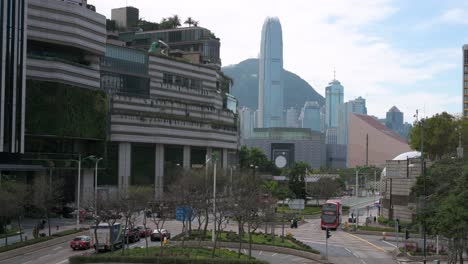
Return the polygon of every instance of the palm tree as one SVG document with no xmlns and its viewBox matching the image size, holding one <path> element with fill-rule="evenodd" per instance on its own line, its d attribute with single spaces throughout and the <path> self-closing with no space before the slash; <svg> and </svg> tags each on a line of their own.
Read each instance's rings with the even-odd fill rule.
<svg viewBox="0 0 468 264">
<path fill-rule="evenodd" d="M 188 25 L 190 28 L 192 24 L 193 25 L 195 21 L 190 17 L 188 17 L 186 21 L 185 20 L 184 24 L 188 24 Z"/>
<path fill-rule="evenodd" d="M 194 27 L 198 27 L 199 22 L 197 21 L 193 21 L 193 25 Z"/>
<path fill-rule="evenodd" d="M 172 28 L 177 28 L 177 27 L 181 26 L 181 22 L 179 17 L 177 16 L 179 15 L 173 15 L 174 16 L 169 18 L 168 20 L 171 22 Z"/>
</svg>

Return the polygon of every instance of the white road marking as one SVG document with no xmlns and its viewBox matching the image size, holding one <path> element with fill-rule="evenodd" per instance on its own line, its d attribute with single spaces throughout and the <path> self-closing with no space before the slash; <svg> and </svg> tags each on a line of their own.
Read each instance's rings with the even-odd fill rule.
<svg viewBox="0 0 468 264">
<path fill-rule="evenodd" d="M 53 249 L 53 251 L 55 251 L 63 248 L 60 246 Z"/>
<path fill-rule="evenodd" d="M 397 248 L 397 246 L 384 240 L 381 241 L 393 247 Z"/>
<path fill-rule="evenodd" d="M 292 259 L 293 262 L 295 262 L 302 259 L 303 258 L 296 258 Z"/>
<path fill-rule="evenodd" d="M 360 257 L 353 252 L 352 254 L 357 258 L 358 258 Z"/>
<path fill-rule="evenodd" d="M 363 264 L 367 264 L 366 263 L 365 261 L 361 259 L 361 261 Z"/>
<path fill-rule="evenodd" d="M 23 264 L 29 263 L 33 261 L 31 260 L 24 262 Z"/>
<path fill-rule="evenodd" d="M 259 255 L 262 255 L 263 253 L 263 251 L 261 251 L 260 250 Z"/>
<path fill-rule="evenodd" d="M 67 260 L 69 259 L 64 259 L 66 260 L 63 260 L 59 262 L 55 263 L 56 264 L 63 264 L 69 261 Z"/>
<path fill-rule="evenodd" d="M 352 251 L 347 248 L 344 249 L 350 253 L 352 253 Z"/>
<path fill-rule="evenodd" d="M 275 253 L 271 256 L 274 256 L 278 254 L 279 253 Z"/>
<path fill-rule="evenodd" d="M 243 249 L 244 254 L 248 254 L 247 253 L 246 249 Z"/>
<path fill-rule="evenodd" d="M 50 254 L 45 254 L 47 255 L 44 255 L 38 258 L 39 259 L 44 258 L 50 256 Z"/>
</svg>

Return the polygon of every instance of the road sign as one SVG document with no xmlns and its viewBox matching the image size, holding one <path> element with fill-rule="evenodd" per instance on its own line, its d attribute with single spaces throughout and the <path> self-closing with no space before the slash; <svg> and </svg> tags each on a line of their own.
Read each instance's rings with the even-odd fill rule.
<svg viewBox="0 0 468 264">
<path fill-rule="evenodd" d="M 290 199 L 288 203 L 289 208 L 295 210 L 304 210 L 305 206 L 305 200 L 303 199 Z"/>
<path fill-rule="evenodd" d="M 191 212 L 191 208 L 189 207 L 177 207 L 176 210 L 176 220 L 179 221 L 190 221 Z"/>
</svg>

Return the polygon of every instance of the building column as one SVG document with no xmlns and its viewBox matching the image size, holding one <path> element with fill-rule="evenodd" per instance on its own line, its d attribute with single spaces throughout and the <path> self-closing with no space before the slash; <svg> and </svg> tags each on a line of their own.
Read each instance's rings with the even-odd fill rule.
<svg viewBox="0 0 468 264">
<path fill-rule="evenodd" d="M 222 149 L 222 168 L 225 170 L 227 170 L 228 166 L 228 149 L 224 149 L 226 148 Z"/>
<path fill-rule="evenodd" d="M 211 158 L 213 152 L 211 147 L 208 147 L 206 151 L 206 155 L 207 159 Z"/>
<path fill-rule="evenodd" d="M 94 169 L 88 168 L 84 169 L 82 169 L 81 178 L 81 201 L 83 205 L 83 207 L 87 207 L 91 206 L 94 207 L 93 203 L 94 199 Z"/>
<path fill-rule="evenodd" d="M 118 173 L 118 179 L 119 189 L 127 189 L 129 185 L 129 180 L 131 172 L 131 143 L 126 142 L 123 142 L 119 143 L 119 152 Z"/>
<path fill-rule="evenodd" d="M 156 144 L 155 163 L 155 198 L 161 198 L 163 193 L 164 179 L 164 144 Z"/>
<path fill-rule="evenodd" d="M 183 148 L 183 168 L 185 169 L 189 169 L 191 168 L 191 164 L 190 163 L 191 159 L 190 155 L 191 153 L 191 149 L 189 145 L 184 145 Z"/>
</svg>

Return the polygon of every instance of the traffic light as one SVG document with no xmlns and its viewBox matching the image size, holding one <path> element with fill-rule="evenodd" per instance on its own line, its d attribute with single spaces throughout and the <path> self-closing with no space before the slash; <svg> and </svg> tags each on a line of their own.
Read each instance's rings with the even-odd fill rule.
<svg viewBox="0 0 468 264">
<path fill-rule="evenodd" d="M 326 231 L 326 237 L 327 239 L 331 237 L 330 229 L 327 228 Z"/>
<path fill-rule="evenodd" d="M 405 238 L 406 240 L 410 238 L 410 235 L 408 230 L 405 230 Z"/>
</svg>

